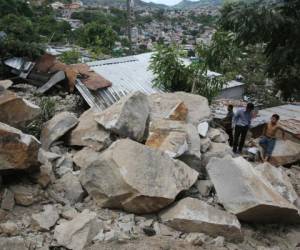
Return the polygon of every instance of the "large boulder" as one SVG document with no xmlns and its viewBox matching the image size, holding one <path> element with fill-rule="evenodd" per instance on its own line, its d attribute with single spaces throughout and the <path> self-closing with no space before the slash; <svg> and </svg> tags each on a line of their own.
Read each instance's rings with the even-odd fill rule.
<svg viewBox="0 0 300 250">
<path fill-rule="evenodd" d="M 211 142 L 209 148 L 209 149 L 204 155 L 203 153 L 202 162 L 202 166 L 206 166 L 210 160 L 210 159 L 214 157 L 218 158 L 222 158 L 227 155 L 229 155 L 233 156 L 232 148 L 228 145 L 223 143 L 219 143 Z"/>
<path fill-rule="evenodd" d="M 44 124 L 41 134 L 41 139 L 42 147 L 44 150 L 48 150 L 51 146 L 53 142 L 54 142 L 60 138 L 77 125 L 78 121 L 78 120 L 74 114 L 69 112 L 61 112 L 53 117 L 53 118 Z"/>
<path fill-rule="evenodd" d="M 5 123 L 11 126 L 19 128 L 24 128 L 26 125 L 40 114 L 40 108 L 37 106 L 24 99 L 23 99 L 12 92 L 7 90 L 1 91 L 0 89 L 0 122 Z"/>
<path fill-rule="evenodd" d="M 285 171 L 282 167 L 275 167 L 269 163 L 263 163 L 265 164 L 260 164 L 255 167 L 257 168 L 255 168 L 260 175 L 264 178 L 265 178 L 270 182 L 277 192 L 278 192 L 285 198 L 292 203 L 293 203 L 294 205 L 298 198 L 298 196 L 288 176 Z"/>
<path fill-rule="evenodd" d="M 225 211 L 220 210 L 209 205 L 203 201 L 196 199 L 188 197 L 188 198 L 183 199 L 161 213 L 160 212 L 160 217 L 163 223 L 177 230 L 188 233 L 195 232 L 204 233 L 214 237 L 223 236 L 229 239 L 234 240 L 242 240 L 241 226 L 237 218 L 233 215 Z"/>
<path fill-rule="evenodd" d="M 59 214 L 58 210 L 55 206 L 51 205 L 45 205 L 44 207 L 44 211 L 40 213 L 34 214 L 32 216 L 32 226 L 38 230 L 44 231 L 48 231 L 55 225 L 59 218 Z"/>
<path fill-rule="evenodd" d="M 21 131 L 6 124 L 0 122 L 0 170 L 11 170 L 9 169 L 18 170 L 22 170 L 37 166 L 39 165 L 38 160 L 38 153 L 40 145 L 39 141 L 34 137 L 30 135 L 25 134 Z"/>
<path fill-rule="evenodd" d="M 276 143 L 274 149 L 272 153 L 272 156 L 269 162 L 276 166 L 291 164 L 300 160 L 300 144 L 289 140 L 276 140 Z"/>
<path fill-rule="evenodd" d="M 95 112 L 93 109 L 89 109 L 81 115 L 79 119 L 79 123 L 75 129 L 71 131 L 70 138 L 70 145 L 77 146 L 87 146 L 99 151 L 107 147 L 111 144 L 110 133 L 102 127 L 94 120 Z"/>
<path fill-rule="evenodd" d="M 174 93 L 159 93 L 153 94 L 148 97 L 150 105 L 151 112 L 150 116 L 151 120 L 158 120 L 168 118 L 171 111 L 183 102 L 188 109 L 188 113 L 186 118 L 186 122 L 195 125 L 193 126 L 198 126 L 199 123 L 204 120 L 210 118 L 211 114 L 211 111 L 209 107 L 208 102 L 206 98 L 199 95 L 196 95 L 184 92 L 178 92 Z"/>
<path fill-rule="evenodd" d="M 95 120 L 106 129 L 111 131 L 123 138 L 130 138 L 137 141 L 142 141 L 144 137 L 145 132 L 147 125 L 149 114 L 149 103 L 146 95 L 141 92 L 135 92 L 131 94 L 121 99 L 121 100 L 102 112 L 97 114 L 95 117 Z"/>
<path fill-rule="evenodd" d="M 236 215 L 240 220 L 248 222 L 267 223 L 278 223 L 282 222 L 291 223 L 295 223 L 300 222 L 300 217 L 297 208 L 278 193 L 274 187 L 253 168 L 251 164 L 242 157 L 234 158 L 227 156 L 223 158 L 212 158 L 207 166 L 207 170 L 216 190 L 219 201 L 222 203 L 226 210 Z"/>
<path fill-rule="evenodd" d="M 184 123 L 180 121 L 164 120 L 157 120 L 152 122 L 151 121 L 149 132 L 150 130 L 149 136 L 145 144 L 153 148 L 156 148 L 167 153 L 170 157 L 175 158 L 179 158 L 191 167 L 197 170 L 199 170 L 201 163 L 200 140 L 196 129 L 193 125 Z"/>
<path fill-rule="evenodd" d="M 88 210 L 84 210 L 82 213 L 78 214 L 75 218 L 70 221 L 66 221 L 55 227 L 54 235 L 54 239 L 57 241 L 58 245 L 66 247 L 68 249 L 77 250 L 81 250 L 86 248 L 87 246 L 98 233 L 100 229 L 100 225 L 97 219 L 97 214 Z"/>
<path fill-rule="evenodd" d="M 107 150 L 100 154 L 85 155 L 89 160 L 84 162 L 88 165 L 82 166 L 80 177 L 81 184 L 87 191 L 102 207 L 117 208 L 126 210 L 126 211 L 140 214 L 156 212 L 173 202 L 177 195 L 182 191 L 188 189 L 194 184 L 199 174 L 182 162 L 173 160 L 166 154 L 128 139 L 122 139 L 112 144 Z"/>
</svg>

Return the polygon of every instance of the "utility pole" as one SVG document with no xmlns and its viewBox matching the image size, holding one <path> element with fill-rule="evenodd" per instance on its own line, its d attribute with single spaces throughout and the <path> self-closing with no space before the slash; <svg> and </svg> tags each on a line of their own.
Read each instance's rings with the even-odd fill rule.
<svg viewBox="0 0 300 250">
<path fill-rule="evenodd" d="M 131 56 L 132 54 L 132 33 L 131 35 L 132 29 L 132 14 L 133 0 L 127 0 L 127 28 L 129 44 L 129 50 Z"/>
</svg>

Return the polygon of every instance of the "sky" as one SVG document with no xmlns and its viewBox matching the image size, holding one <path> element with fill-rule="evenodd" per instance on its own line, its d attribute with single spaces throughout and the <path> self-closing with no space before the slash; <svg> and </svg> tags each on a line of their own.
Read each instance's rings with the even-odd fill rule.
<svg viewBox="0 0 300 250">
<path fill-rule="evenodd" d="M 180 2 L 182 0 L 142 0 L 145 2 L 149 2 L 160 3 L 170 5 L 174 5 Z"/>
</svg>

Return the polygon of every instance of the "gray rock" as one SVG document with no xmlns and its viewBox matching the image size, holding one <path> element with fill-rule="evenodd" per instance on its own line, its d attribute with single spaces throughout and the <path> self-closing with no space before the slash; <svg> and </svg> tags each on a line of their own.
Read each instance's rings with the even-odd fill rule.
<svg viewBox="0 0 300 250">
<path fill-rule="evenodd" d="M 30 248 L 26 247 L 24 239 L 21 237 L 13 237 L 9 238 L 5 237 L 0 237 L 0 249 L 3 250 L 30 250 L 28 249 Z"/>
<path fill-rule="evenodd" d="M 27 169 L 31 167 L 35 167 L 39 165 L 38 160 L 38 152 L 40 145 L 39 141 L 34 137 L 30 135 L 25 134 L 21 131 L 10 126 L 0 122 L 0 132 L 1 136 L 0 145 L 0 170 L 21 170 Z"/>
<path fill-rule="evenodd" d="M 89 109 L 81 115 L 79 119 L 79 123 L 75 129 L 71 131 L 70 138 L 70 145 L 79 146 L 85 146 L 93 148 L 96 151 L 100 151 L 108 147 L 112 142 L 110 138 L 110 133 L 97 123 L 94 118 L 95 118 L 96 113 L 93 109 Z"/>
<path fill-rule="evenodd" d="M 13 85 L 13 82 L 12 81 L 8 79 L 9 80 L 0 80 L 0 87 L 4 87 L 2 88 L 7 89 Z"/>
<path fill-rule="evenodd" d="M 211 191 L 213 188 L 213 183 L 209 180 L 200 180 L 196 182 L 196 186 L 198 190 L 201 195 L 201 196 L 206 197 L 208 197 L 209 196 Z"/>
<path fill-rule="evenodd" d="M 39 107 L 28 101 L 18 96 L 13 92 L 6 90 L 0 92 L 0 122 L 1 122 L 20 129 L 25 128 L 28 123 L 34 119 L 39 115 L 41 111 Z"/>
<path fill-rule="evenodd" d="M 45 205 L 44 207 L 44 211 L 40 213 L 36 214 L 33 214 L 32 217 L 33 227 L 38 229 L 39 230 L 44 231 L 48 231 L 55 225 L 59 218 L 59 215 L 58 210 L 55 206 L 51 205 Z"/>
<path fill-rule="evenodd" d="M 226 210 L 234 214 L 242 221 L 264 223 L 281 223 L 279 222 L 293 223 L 300 222 L 300 217 L 297 208 L 280 195 L 273 186 L 254 169 L 251 164 L 241 157 L 235 158 L 228 156 L 223 158 L 212 158 L 207 166 L 207 170 L 216 190 L 220 203 L 222 203 Z"/>
<path fill-rule="evenodd" d="M 202 166 L 206 166 L 210 160 L 210 159 L 215 157 L 218 158 L 223 158 L 224 156 L 231 155 L 231 156 L 233 155 L 232 148 L 226 144 L 222 143 L 218 143 L 212 142 L 208 151 L 204 154 L 203 153 L 202 162 Z"/>
<path fill-rule="evenodd" d="M 203 246 L 201 245 L 205 244 L 206 240 L 207 240 L 208 236 L 202 233 L 190 233 L 186 236 L 185 241 L 186 241 L 192 244 L 192 245 L 199 246 Z"/>
<path fill-rule="evenodd" d="M 46 151 L 41 148 L 40 147 L 38 154 L 38 160 L 41 164 L 45 164 L 45 165 L 49 163 L 51 163 L 61 157 L 60 156 L 60 155 L 47 151 Z"/>
<path fill-rule="evenodd" d="M 229 239 L 238 241 L 242 239 L 241 226 L 239 222 L 235 216 L 226 212 L 213 207 L 202 201 L 197 199 L 189 198 L 185 198 L 164 211 L 160 213 L 160 217 L 163 222 L 167 225 L 177 230 L 190 233 L 191 232 L 196 232 L 208 234 L 212 236 L 216 236 L 221 235 Z"/>
<path fill-rule="evenodd" d="M 19 185 L 14 185 L 10 186 L 11 191 L 14 193 L 15 203 L 18 205 L 25 206 L 29 206 L 39 200 L 38 193 L 39 195 L 39 190 L 37 186 L 31 185 L 27 185 L 17 184 Z"/>
<path fill-rule="evenodd" d="M 103 207 L 116 208 L 120 208 L 132 213 L 149 213 L 158 211 L 173 202 L 178 193 L 191 187 L 197 179 L 198 173 L 180 161 L 174 161 L 162 152 L 153 149 L 128 139 L 123 139 L 112 144 L 107 150 L 100 154 L 85 155 L 89 160 L 87 165 L 81 170 L 80 181 L 89 194 Z"/>
<path fill-rule="evenodd" d="M 97 214 L 88 210 L 84 210 L 82 213 L 78 214 L 75 218 L 70 221 L 64 222 L 57 226 L 56 227 L 54 233 L 54 238 L 57 241 L 58 245 L 63 246 L 69 249 L 76 250 L 81 250 L 85 248 L 92 240 L 98 233 L 100 229 L 99 224 L 97 220 Z"/>
<path fill-rule="evenodd" d="M 41 139 L 42 147 L 44 150 L 48 150 L 52 144 L 54 142 L 60 138 L 77 125 L 78 121 L 77 117 L 72 113 L 67 112 L 63 112 L 56 115 L 50 120 L 43 125 L 43 128 L 41 134 Z"/>
<path fill-rule="evenodd" d="M 205 138 L 200 140 L 201 153 L 205 153 L 210 149 L 211 145 L 211 140 L 209 138 Z"/>
<path fill-rule="evenodd" d="M 84 192 L 80 183 L 78 177 L 71 172 L 68 172 L 64 175 L 63 175 L 61 179 L 57 180 L 57 182 L 55 184 L 56 189 L 59 191 L 64 193 L 64 197 L 71 203 L 69 204 L 74 204 L 78 202 L 81 202 L 84 196 Z"/>
<path fill-rule="evenodd" d="M 7 221 L 7 222 L 0 224 L 0 234 L 3 234 L 9 236 L 16 236 L 18 233 L 18 227 L 16 223 L 15 225 L 15 223 L 11 221 Z"/>
<path fill-rule="evenodd" d="M 278 192 L 286 199 L 290 202 L 294 204 L 298 198 L 298 196 L 288 176 L 285 172 L 283 168 L 281 167 L 276 168 L 269 163 L 263 163 L 265 164 L 260 164 L 255 168 L 262 177 L 267 179 L 272 185 L 277 192 Z"/>
<path fill-rule="evenodd" d="M 14 196 L 13 192 L 6 188 L 4 191 L 2 198 L 1 205 L 1 209 L 8 210 L 8 211 L 12 211 L 14 207 L 15 203 Z"/>
<path fill-rule="evenodd" d="M 121 137 L 126 138 L 130 138 L 137 141 L 142 141 L 144 137 L 145 132 L 149 115 L 149 105 L 148 100 L 146 95 L 140 92 L 135 92 L 131 94 L 121 99 L 121 100 L 102 112 L 97 114 L 95 117 L 95 120 L 106 129 L 115 133 Z"/>
<path fill-rule="evenodd" d="M 151 115 L 151 121 L 156 120 L 164 119 L 180 102 L 184 102 L 185 106 L 187 107 L 188 111 L 186 122 L 195 125 L 193 126 L 198 126 L 199 123 L 204 120 L 210 118 L 211 114 L 211 111 L 208 105 L 208 102 L 206 98 L 199 95 L 196 95 L 184 92 L 177 92 L 175 93 L 159 93 L 153 94 L 148 97 L 150 105 Z"/>
<path fill-rule="evenodd" d="M 202 122 L 198 124 L 197 129 L 200 136 L 205 138 L 207 135 L 209 129 L 209 125 L 208 122 Z"/>
</svg>

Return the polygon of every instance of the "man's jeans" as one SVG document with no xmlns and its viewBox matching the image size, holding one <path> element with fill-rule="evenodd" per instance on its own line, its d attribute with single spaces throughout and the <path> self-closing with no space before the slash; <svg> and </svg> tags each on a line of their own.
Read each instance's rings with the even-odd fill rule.
<svg viewBox="0 0 300 250">
<path fill-rule="evenodd" d="M 276 140 L 275 138 L 269 138 L 265 136 L 264 136 L 260 139 L 259 143 L 265 150 L 265 155 L 266 157 L 270 157 L 271 156 L 275 146 Z"/>
<path fill-rule="evenodd" d="M 241 153 L 243 149 L 246 137 L 249 127 L 247 126 L 242 126 L 236 125 L 235 128 L 234 134 L 233 151 L 235 153 L 237 153 L 237 148 L 240 153 Z"/>
</svg>

